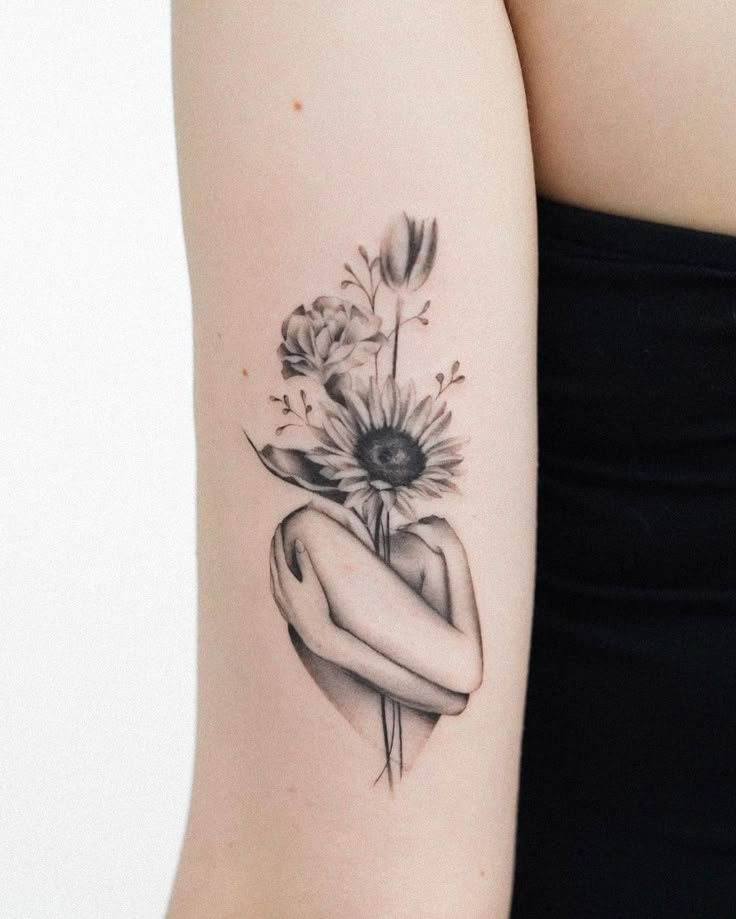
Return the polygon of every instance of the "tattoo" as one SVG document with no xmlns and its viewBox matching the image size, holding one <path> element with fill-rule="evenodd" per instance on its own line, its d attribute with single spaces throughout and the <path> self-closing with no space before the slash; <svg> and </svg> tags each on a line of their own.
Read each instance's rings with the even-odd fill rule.
<svg viewBox="0 0 736 919">
<path fill-rule="evenodd" d="M 456 491 L 463 441 L 449 433 L 453 415 L 442 397 L 465 378 L 456 359 L 448 375 L 438 371 L 424 395 L 412 379 L 399 382 L 401 330 L 410 322 L 427 328 L 431 301 L 415 294 L 430 278 L 437 252 L 437 221 L 416 221 L 404 214 L 390 225 L 374 258 L 360 245 L 358 270 L 347 263 L 340 290 L 354 292 L 356 301 L 320 295 L 309 307 L 299 306 L 282 323 L 279 353 L 284 380 L 298 382 L 297 394 L 271 395 L 270 400 L 288 421 L 275 429 L 275 435 L 300 438 L 296 447 L 267 445 L 260 449 L 245 435 L 264 466 L 275 476 L 313 494 L 311 502 L 288 515 L 278 526 L 270 547 L 271 589 L 297 653 L 316 683 L 355 728 L 381 749 L 384 763 L 374 782 L 385 781 L 391 789 L 409 768 L 441 715 L 459 715 L 482 678 L 481 634 L 472 580 L 464 547 L 450 524 L 442 516 L 416 517 L 415 504 Z"/>
</svg>

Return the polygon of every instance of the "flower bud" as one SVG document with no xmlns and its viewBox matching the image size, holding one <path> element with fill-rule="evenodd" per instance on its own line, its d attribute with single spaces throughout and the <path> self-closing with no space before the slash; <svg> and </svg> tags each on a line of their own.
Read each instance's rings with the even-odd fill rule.
<svg viewBox="0 0 736 919">
<path fill-rule="evenodd" d="M 413 292 L 421 287 L 428 278 L 435 260 L 437 245 L 437 222 L 435 218 L 425 227 L 425 221 L 414 220 L 405 213 L 389 226 L 380 248 L 379 259 L 382 281 L 393 290 L 407 289 Z"/>
</svg>

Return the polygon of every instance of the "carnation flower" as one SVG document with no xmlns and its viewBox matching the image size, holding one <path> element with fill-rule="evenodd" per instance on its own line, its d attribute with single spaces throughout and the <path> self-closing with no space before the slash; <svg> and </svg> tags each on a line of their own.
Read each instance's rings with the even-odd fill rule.
<svg viewBox="0 0 736 919">
<path fill-rule="evenodd" d="M 390 376 L 381 390 L 372 378 L 370 384 L 345 393 L 345 405 L 333 403 L 324 407 L 324 436 L 321 444 L 306 454 L 308 459 L 320 468 L 321 476 L 345 496 L 345 506 L 355 508 L 368 520 L 375 521 L 383 508 L 390 510 L 395 507 L 405 516 L 412 517 L 411 499 L 432 498 L 457 488 L 453 481 L 462 458 L 459 452 L 462 440 L 444 436 L 452 418 L 444 403 L 439 405 L 430 395 L 418 402 L 413 382 L 407 388 L 400 388 Z"/>
<path fill-rule="evenodd" d="M 283 341 L 277 352 L 282 362 L 282 374 L 284 378 L 300 375 L 313 378 L 324 385 L 332 379 L 366 363 L 379 351 L 385 339 L 380 330 L 381 318 L 356 305 L 336 297 L 324 296 L 315 300 L 309 310 L 300 305 L 282 324 Z"/>
</svg>

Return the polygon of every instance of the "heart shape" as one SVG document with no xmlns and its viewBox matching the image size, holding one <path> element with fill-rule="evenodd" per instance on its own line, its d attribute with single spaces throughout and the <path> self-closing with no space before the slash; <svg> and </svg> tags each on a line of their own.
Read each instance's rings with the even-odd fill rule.
<svg viewBox="0 0 736 919">
<path fill-rule="evenodd" d="M 342 668 L 320 657 L 307 648 L 294 628 L 290 626 L 289 631 L 292 643 L 304 666 L 324 694 L 354 728 L 378 750 L 385 752 L 384 717 L 388 736 L 392 761 L 399 762 L 399 729 L 401 738 L 401 758 L 404 769 L 409 769 L 429 737 L 440 716 L 401 705 L 382 695 L 378 690 Z M 418 536 L 410 532 L 400 530 L 392 534 L 391 551 L 391 568 L 443 618 L 448 619 L 449 602 L 445 559 L 441 554 L 434 551 Z"/>
</svg>

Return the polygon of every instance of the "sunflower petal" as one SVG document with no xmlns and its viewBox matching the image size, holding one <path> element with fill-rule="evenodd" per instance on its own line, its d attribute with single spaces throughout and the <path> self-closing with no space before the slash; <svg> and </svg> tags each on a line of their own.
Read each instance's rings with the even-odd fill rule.
<svg viewBox="0 0 736 919">
<path fill-rule="evenodd" d="M 416 399 L 416 389 L 413 379 L 406 389 L 398 391 L 399 397 L 399 406 L 395 423 L 396 428 L 403 429 L 407 419 L 413 410 Z"/>
<path fill-rule="evenodd" d="M 447 467 L 460 464 L 464 458 L 462 454 L 455 450 L 432 453 L 432 455 L 427 457 L 427 461 L 426 468 Z"/>
<path fill-rule="evenodd" d="M 447 449 L 458 449 L 466 444 L 467 441 L 461 438 L 451 437 L 433 443 L 431 447 L 428 447 L 426 451 L 428 455 L 436 451 L 439 451 Z"/>
<path fill-rule="evenodd" d="M 366 489 L 367 479 L 365 477 L 358 479 L 342 479 L 338 482 L 340 491 L 348 494 L 367 490 Z"/>
<path fill-rule="evenodd" d="M 354 391 L 345 394 L 345 398 L 347 410 L 352 413 L 353 418 L 362 431 L 367 431 L 372 427 L 370 414 L 366 403 L 358 392 Z"/>
<path fill-rule="evenodd" d="M 397 401 L 397 387 L 395 382 L 392 377 L 387 377 L 381 395 L 381 404 L 386 425 L 391 426 L 395 425 L 394 417 Z"/>
<path fill-rule="evenodd" d="M 367 403 L 371 421 L 371 427 L 374 429 L 379 429 L 383 427 L 385 423 L 385 417 L 382 410 L 379 390 L 375 379 L 371 376 L 368 392 L 368 399 Z"/>
<path fill-rule="evenodd" d="M 395 505 L 395 509 L 405 517 L 412 520 L 416 519 L 416 515 L 411 503 L 409 493 L 405 492 L 402 490 L 397 493 Z"/>
<path fill-rule="evenodd" d="M 443 405 L 443 411 L 437 414 L 428 424 L 419 438 L 419 445 L 422 447 L 430 447 L 440 435 L 446 431 L 452 419 L 452 413 L 449 411 L 444 411 Z"/>
<path fill-rule="evenodd" d="M 361 510 L 373 497 L 371 491 L 367 488 L 361 491 L 355 491 L 346 496 L 344 503 L 345 507 Z"/>
<path fill-rule="evenodd" d="M 417 440 L 425 429 L 432 407 L 432 398 L 428 395 L 418 404 L 412 413 L 407 419 L 404 426 L 405 432 Z"/>
<path fill-rule="evenodd" d="M 382 480 L 376 479 L 371 479 L 370 482 L 371 487 L 378 491 L 384 491 L 392 489 L 394 487 L 389 483 Z"/>
<path fill-rule="evenodd" d="M 351 437 L 351 432 L 346 428 L 339 416 L 331 413 L 325 413 L 323 420 L 323 426 L 326 433 L 333 442 L 343 449 L 352 454 L 355 445 L 356 431 Z"/>
</svg>

